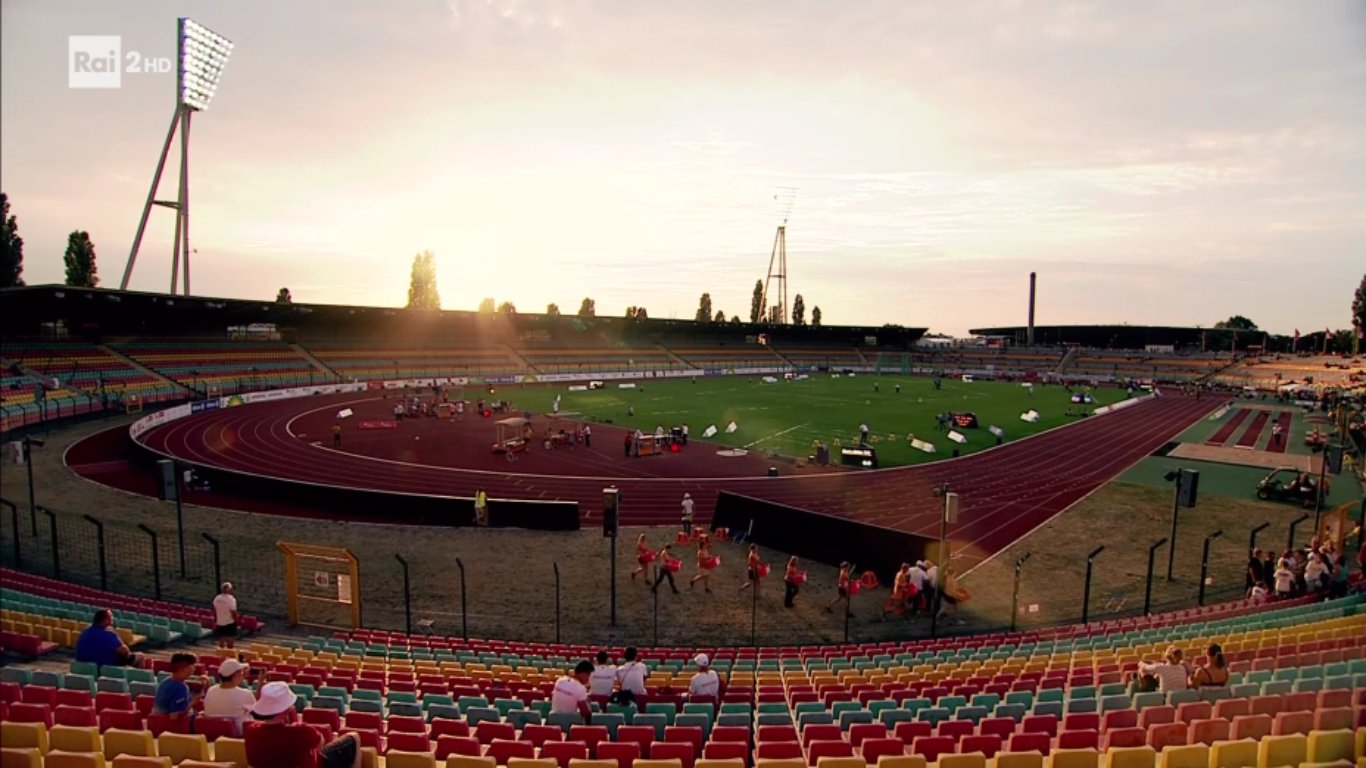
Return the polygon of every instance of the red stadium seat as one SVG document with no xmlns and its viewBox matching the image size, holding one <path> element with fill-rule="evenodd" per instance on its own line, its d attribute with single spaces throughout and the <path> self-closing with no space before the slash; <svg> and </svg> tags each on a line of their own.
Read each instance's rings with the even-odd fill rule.
<svg viewBox="0 0 1366 768">
<path fill-rule="evenodd" d="M 649 746 L 649 759 L 677 759 L 681 761 L 683 768 L 693 768 L 697 751 L 696 747 L 690 742 L 684 741 L 678 742 L 656 741 Z"/>
<path fill-rule="evenodd" d="M 585 742 L 577 741 L 546 741 L 539 751 L 539 757 L 553 759 L 557 762 L 560 768 L 568 768 L 570 760 L 577 759 L 581 760 L 589 758 L 589 748 Z"/>
<path fill-rule="evenodd" d="M 623 741 L 612 742 L 608 741 L 598 744 L 597 759 L 606 760 L 613 760 L 617 762 L 618 768 L 632 768 L 634 761 L 640 758 L 643 749 L 637 742 Z M 619 726 L 618 735 L 620 738 L 620 731 L 626 726 Z"/>
</svg>

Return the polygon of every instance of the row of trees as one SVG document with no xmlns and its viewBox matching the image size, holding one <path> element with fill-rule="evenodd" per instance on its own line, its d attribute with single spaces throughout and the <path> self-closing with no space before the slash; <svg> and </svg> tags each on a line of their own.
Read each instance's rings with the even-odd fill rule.
<svg viewBox="0 0 1366 768">
<path fill-rule="evenodd" d="M 17 218 L 10 213 L 11 207 L 6 194 L 0 192 L 0 287 L 12 287 L 23 286 L 23 240 L 18 233 Z M 87 231 L 75 230 L 69 234 L 67 247 L 64 254 L 65 282 L 68 286 L 93 288 L 99 284 L 95 247 Z"/>
</svg>

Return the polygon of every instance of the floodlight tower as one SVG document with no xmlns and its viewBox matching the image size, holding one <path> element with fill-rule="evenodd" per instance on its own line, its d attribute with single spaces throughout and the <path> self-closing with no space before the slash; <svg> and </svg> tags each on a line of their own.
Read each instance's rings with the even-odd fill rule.
<svg viewBox="0 0 1366 768">
<path fill-rule="evenodd" d="M 154 205 L 176 210 L 176 218 L 171 270 L 170 293 L 177 294 L 180 269 L 183 263 L 184 277 L 184 295 L 190 295 L 189 186 L 188 155 L 192 114 L 207 110 L 215 92 L 233 47 L 231 41 L 188 18 L 182 17 L 178 19 L 178 57 L 175 110 L 156 168 L 120 285 L 120 290 L 127 290 L 151 210 Z M 176 200 L 157 200 L 156 194 L 177 130 L 180 136 L 180 168 Z"/>
<path fill-rule="evenodd" d="M 777 205 L 780 221 L 776 231 L 763 291 L 761 310 L 768 321 L 777 324 L 787 324 L 787 280 L 786 227 L 794 204 L 797 191 L 795 187 L 780 187 L 774 195 L 774 200 Z M 774 295 L 778 302 L 775 310 L 771 310 L 769 303 L 770 287 L 774 282 Z"/>
</svg>

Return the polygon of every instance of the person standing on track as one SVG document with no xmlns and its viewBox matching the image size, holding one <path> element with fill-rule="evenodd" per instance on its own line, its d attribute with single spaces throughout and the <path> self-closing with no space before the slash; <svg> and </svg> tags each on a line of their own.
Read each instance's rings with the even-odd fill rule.
<svg viewBox="0 0 1366 768">
<path fill-rule="evenodd" d="M 342 428 L 340 422 L 335 422 L 332 429 L 333 435 L 333 448 L 340 448 L 342 444 Z"/>
<path fill-rule="evenodd" d="M 694 503 L 689 493 L 685 493 L 682 500 L 681 505 L 682 512 L 681 519 L 682 529 L 685 534 L 691 536 L 693 528 L 694 514 Z"/>
<path fill-rule="evenodd" d="M 582 430 L 583 440 L 585 448 L 591 448 L 591 425 L 585 424 Z"/>
</svg>

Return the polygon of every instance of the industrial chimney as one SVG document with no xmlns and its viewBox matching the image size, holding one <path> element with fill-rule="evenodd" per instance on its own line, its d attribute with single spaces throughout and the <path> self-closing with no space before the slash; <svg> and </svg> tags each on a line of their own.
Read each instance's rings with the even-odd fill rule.
<svg viewBox="0 0 1366 768">
<path fill-rule="evenodd" d="M 1034 346 L 1035 334 L 1035 311 L 1036 289 L 1036 272 L 1031 272 L 1029 278 L 1029 296 L 1028 313 L 1027 336 L 1027 346 L 1031 347 Z"/>
</svg>

